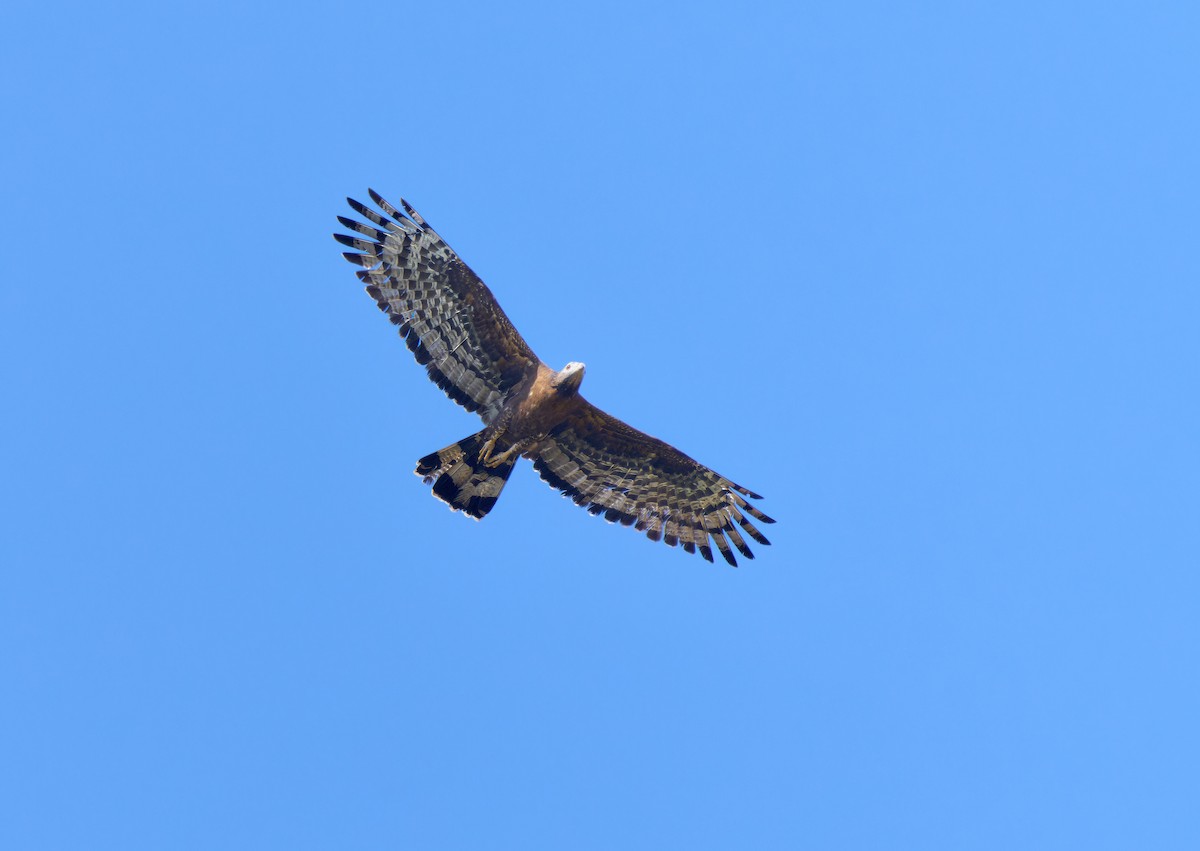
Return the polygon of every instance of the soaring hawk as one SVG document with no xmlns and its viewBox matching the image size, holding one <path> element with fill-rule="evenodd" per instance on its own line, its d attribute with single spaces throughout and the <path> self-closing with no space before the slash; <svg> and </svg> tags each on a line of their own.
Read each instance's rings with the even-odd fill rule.
<svg viewBox="0 0 1200 851">
<path fill-rule="evenodd" d="M 370 189 L 369 194 L 382 213 L 348 197 L 349 205 L 371 224 L 340 216 L 337 220 L 359 236 L 335 234 L 337 241 L 354 250 L 343 256 L 363 269 L 356 273 L 431 378 L 452 400 L 480 416 L 486 428 L 419 461 L 415 472 L 451 507 L 479 520 L 492 509 L 519 456 L 529 458 L 543 479 L 595 515 L 645 532 L 648 537 L 713 560 L 709 538 L 729 564 L 737 566 L 729 542 L 746 558 L 754 558 L 741 533 L 764 545 L 769 543 L 746 515 L 765 523 L 775 522 L 744 499 L 762 497 L 705 467 L 671 445 L 639 431 L 588 403 L 579 393 L 585 365 L 575 361 L 556 371 L 540 361 L 506 316 L 488 288 L 409 204 L 401 199 L 402 213 Z"/>
</svg>

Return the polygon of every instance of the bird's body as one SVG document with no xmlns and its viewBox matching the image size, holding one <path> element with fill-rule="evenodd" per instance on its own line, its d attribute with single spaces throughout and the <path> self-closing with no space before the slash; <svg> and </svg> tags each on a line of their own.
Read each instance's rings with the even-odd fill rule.
<svg viewBox="0 0 1200 851">
<path fill-rule="evenodd" d="M 738 528 L 763 545 L 769 543 L 745 515 L 767 523 L 775 522 L 743 499 L 759 496 L 713 472 L 670 445 L 637 430 L 588 403 L 579 392 L 585 369 L 581 362 L 555 370 L 539 360 L 512 325 L 483 283 L 404 200 L 404 215 L 371 190 L 371 197 L 387 217 L 350 198 L 349 204 L 375 226 L 339 216 L 341 223 L 368 239 L 338 234 L 336 239 L 355 250 L 344 255 L 365 270 L 357 272 L 368 292 L 399 329 L 418 362 L 425 365 L 432 380 L 459 404 L 479 414 L 486 428 L 419 461 L 416 471 L 451 508 L 480 519 L 492 509 L 518 457 L 531 459 L 542 478 L 591 512 L 644 531 L 648 537 L 701 554 L 712 562 L 710 539 L 728 562 L 736 565 L 729 542 L 748 558 L 754 558 Z"/>
<path fill-rule="evenodd" d="M 539 448 L 555 427 L 577 415 L 586 403 L 578 392 L 584 373 L 584 364 L 573 362 L 557 373 L 540 361 L 525 384 L 517 389 L 511 400 L 488 427 L 485 436 L 488 441 L 499 440 L 512 444 L 512 450 L 532 459 L 538 457 Z"/>
</svg>

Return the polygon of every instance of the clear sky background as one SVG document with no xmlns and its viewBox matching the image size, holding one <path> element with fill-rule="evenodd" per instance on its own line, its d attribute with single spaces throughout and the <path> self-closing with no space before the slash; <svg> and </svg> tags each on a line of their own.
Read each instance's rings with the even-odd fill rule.
<svg viewBox="0 0 1200 851">
<path fill-rule="evenodd" d="M 29 4 L 8 14 L 0 36 L 3 463 L 0 607 L 0 847 L 18 849 L 1200 848 L 1200 400 L 1200 195 L 1200 15 L 1187 3 L 485 4 L 298 4 Z M 480 274 L 544 361 L 586 360 L 588 399 L 765 495 L 773 545 L 735 571 L 607 525 L 560 498 L 522 461 L 494 512 L 480 524 L 451 513 L 410 473 L 417 458 L 480 428 L 430 384 L 338 254 L 335 216 L 368 187 L 410 200 Z"/>
</svg>

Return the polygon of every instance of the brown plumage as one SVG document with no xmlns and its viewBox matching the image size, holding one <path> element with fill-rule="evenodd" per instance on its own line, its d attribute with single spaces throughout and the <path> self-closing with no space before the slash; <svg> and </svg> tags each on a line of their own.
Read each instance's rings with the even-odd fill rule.
<svg viewBox="0 0 1200 851">
<path fill-rule="evenodd" d="M 479 520 L 492 509 L 518 457 L 529 458 L 543 479 L 592 513 L 645 532 L 648 537 L 713 560 L 710 539 L 728 563 L 737 566 L 729 543 L 747 558 L 754 558 L 741 533 L 764 545 L 770 543 L 750 521 L 775 522 L 745 500 L 761 496 L 723 477 L 668 444 L 643 433 L 591 405 L 578 392 L 585 371 L 582 363 L 571 363 L 558 372 L 540 361 L 510 322 L 487 287 L 410 205 L 401 199 L 402 213 L 370 189 L 370 196 L 383 214 L 351 198 L 347 202 L 371 224 L 339 216 L 339 221 L 360 236 L 334 235 L 339 242 L 355 250 L 343 256 L 363 269 L 357 272 L 367 291 L 394 324 L 420 364 L 451 399 L 482 417 L 485 429 L 420 460 L 416 469 L 439 499 Z"/>
</svg>

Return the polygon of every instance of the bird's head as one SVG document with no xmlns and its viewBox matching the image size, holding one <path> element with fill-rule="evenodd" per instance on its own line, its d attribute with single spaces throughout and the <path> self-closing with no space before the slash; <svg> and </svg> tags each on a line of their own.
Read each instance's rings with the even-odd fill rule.
<svg viewBox="0 0 1200 851">
<path fill-rule="evenodd" d="M 578 362 L 571 362 L 555 374 L 551 380 L 552 386 L 561 394 L 568 396 L 578 392 L 585 373 L 585 364 Z"/>
</svg>

